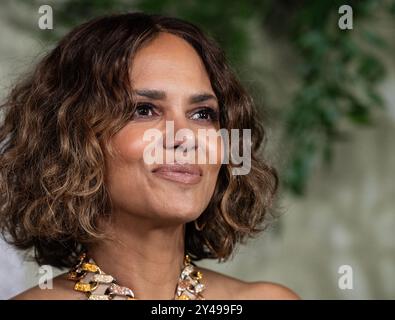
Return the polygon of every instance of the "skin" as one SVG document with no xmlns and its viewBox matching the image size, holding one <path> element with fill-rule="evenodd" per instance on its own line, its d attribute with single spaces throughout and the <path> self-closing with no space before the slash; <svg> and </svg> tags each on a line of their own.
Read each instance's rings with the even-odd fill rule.
<svg viewBox="0 0 395 320">
<path fill-rule="evenodd" d="M 89 248 L 89 253 L 105 273 L 113 275 L 121 285 L 132 288 L 137 299 L 173 299 L 174 293 L 183 259 L 185 223 L 196 220 L 207 206 L 213 193 L 221 164 L 219 158 L 217 163 L 200 165 L 202 170 L 202 180 L 194 185 L 166 180 L 152 173 L 154 165 L 146 164 L 143 158 L 143 152 L 148 142 L 143 140 L 144 132 L 150 128 L 156 128 L 165 134 L 165 123 L 170 120 L 174 121 L 174 132 L 185 127 L 196 133 L 198 129 L 219 128 L 219 122 L 209 113 L 199 113 L 202 107 L 209 107 L 215 112 L 219 106 L 203 63 L 195 51 L 187 42 L 176 36 L 162 32 L 158 37 L 137 52 L 132 65 L 131 77 L 136 99 L 140 106 L 139 112 L 114 138 L 112 143 L 117 155 L 113 157 L 106 153 L 107 176 L 106 182 L 114 207 L 111 222 L 103 226 L 112 239 L 103 241 Z M 247 282 L 206 269 L 198 267 L 203 273 L 203 279 L 206 289 L 203 293 L 206 299 L 298 299 L 297 295 L 287 288 L 274 283 L 262 282 Z M 15 297 L 15 299 L 85 299 L 85 295 L 73 290 L 73 282 L 66 280 L 64 273 L 54 279 L 54 290 L 40 290 L 37 286 Z M 143 89 L 163 91 L 166 95 L 159 100 L 136 94 Z M 191 104 L 190 97 L 201 93 L 209 94 L 215 97 Z M 187 152 L 200 147 L 200 143 L 192 136 L 186 138 L 193 142 Z M 175 150 L 175 146 L 163 143 L 163 152 L 167 155 Z M 151 110 L 143 107 L 142 103 L 150 103 L 156 107 Z M 178 146 L 183 141 L 175 141 Z"/>
</svg>

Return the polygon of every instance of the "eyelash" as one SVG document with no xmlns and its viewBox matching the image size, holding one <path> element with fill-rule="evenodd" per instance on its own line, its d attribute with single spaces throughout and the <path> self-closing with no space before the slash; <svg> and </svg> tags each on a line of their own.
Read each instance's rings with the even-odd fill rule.
<svg viewBox="0 0 395 320">
<path fill-rule="evenodd" d="M 137 104 L 136 108 L 133 114 L 133 118 L 134 118 L 136 114 L 139 110 L 139 108 L 141 108 L 143 106 L 147 107 L 147 105 L 152 112 L 155 108 L 155 106 L 149 103 L 140 103 L 138 104 Z M 148 116 L 144 115 L 142 116 L 140 116 L 144 118 Z"/>
<path fill-rule="evenodd" d="M 201 107 L 194 111 L 192 116 L 193 116 L 199 113 L 204 112 L 209 115 L 211 119 L 195 119 L 198 121 L 207 121 L 214 122 L 218 121 L 219 115 L 218 110 L 217 112 L 214 108 L 206 106 L 208 107 Z M 137 118 L 136 117 L 136 114 L 139 110 L 139 108 L 144 107 L 148 107 L 153 113 L 156 108 L 156 106 L 150 103 L 141 103 L 137 104 L 135 112 L 133 114 L 133 118 Z M 148 115 L 144 115 L 140 116 L 137 116 L 137 117 L 144 118 L 151 117 Z"/>
</svg>

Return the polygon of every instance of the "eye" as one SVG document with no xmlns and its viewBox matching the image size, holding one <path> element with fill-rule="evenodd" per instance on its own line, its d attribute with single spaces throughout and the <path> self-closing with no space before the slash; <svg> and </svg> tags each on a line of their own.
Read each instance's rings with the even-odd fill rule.
<svg viewBox="0 0 395 320">
<path fill-rule="evenodd" d="M 156 115 L 155 110 L 155 106 L 149 103 L 140 103 L 138 104 L 137 104 L 135 112 L 133 114 L 133 119 L 138 118 L 144 118 L 151 117 L 155 115 Z"/>
<path fill-rule="evenodd" d="M 210 107 L 204 107 L 193 113 L 192 117 L 190 117 L 194 120 L 211 121 L 213 122 L 218 121 L 218 111 Z"/>
</svg>

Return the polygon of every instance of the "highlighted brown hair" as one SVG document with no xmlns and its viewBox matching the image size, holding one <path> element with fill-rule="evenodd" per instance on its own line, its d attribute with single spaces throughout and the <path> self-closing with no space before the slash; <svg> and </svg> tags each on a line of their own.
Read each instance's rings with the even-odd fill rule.
<svg viewBox="0 0 395 320">
<path fill-rule="evenodd" d="M 200 231 L 196 229 L 193 222 L 186 224 L 185 249 L 195 261 L 205 258 L 228 260 L 235 248 L 236 244 L 262 231 L 278 185 L 277 172 L 262 159 L 261 148 L 264 138 L 264 131 L 251 97 L 245 91 L 228 65 L 223 52 L 215 42 L 194 25 L 180 19 L 158 15 L 150 15 L 138 12 L 100 17 L 79 26 L 66 35 L 53 50 L 46 55 L 23 81 L 17 83 L 1 107 L 4 119 L 0 131 L 0 228 L 6 240 L 21 249 L 34 249 L 34 257 L 39 264 L 49 264 L 59 267 L 69 267 L 76 262 L 76 258 L 85 245 L 102 239 L 103 235 L 98 226 L 98 221 L 111 215 L 111 202 L 104 182 L 105 172 L 104 147 L 111 153 L 110 138 L 127 124 L 133 111 L 129 73 L 133 57 L 139 48 L 157 36 L 159 32 L 169 32 L 182 38 L 192 45 L 203 61 L 220 105 L 220 124 L 223 129 L 252 129 L 252 148 L 251 171 L 246 175 L 231 175 L 231 164 L 222 164 L 214 193 L 208 206 L 197 221 Z"/>
</svg>

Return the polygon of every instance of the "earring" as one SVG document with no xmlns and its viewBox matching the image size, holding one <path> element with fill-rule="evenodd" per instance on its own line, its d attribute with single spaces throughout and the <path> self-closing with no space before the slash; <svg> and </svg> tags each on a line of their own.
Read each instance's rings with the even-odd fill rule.
<svg viewBox="0 0 395 320">
<path fill-rule="evenodd" d="M 194 220 L 194 225 L 196 230 L 198 231 L 202 231 L 204 229 L 205 225 L 205 223 L 201 226 L 198 225 L 197 220 L 198 219 Z"/>
</svg>

